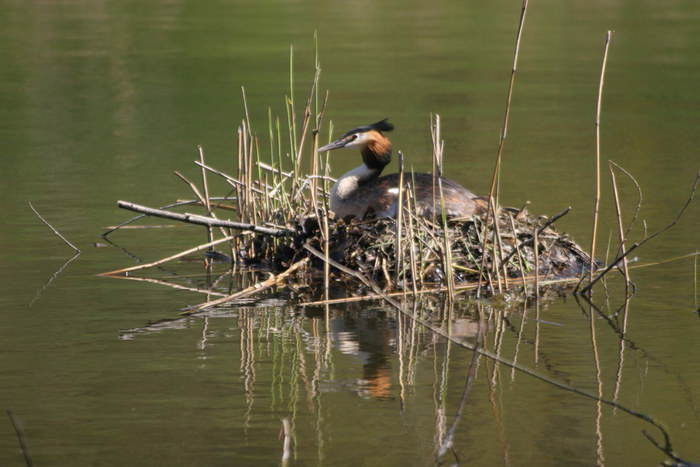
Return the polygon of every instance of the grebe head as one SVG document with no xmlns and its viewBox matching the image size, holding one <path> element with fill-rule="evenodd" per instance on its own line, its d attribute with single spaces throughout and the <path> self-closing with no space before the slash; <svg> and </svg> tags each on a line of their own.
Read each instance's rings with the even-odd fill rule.
<svg viewBox="0 0 700 467">
<path fill-rule="evenodd" d="M 385 119 L 370 125 L 358 127 L 347 132 L 338 140 L 320 148 L 317 150 L 320 152 L 341 148 L 356 148 L 360 150 L 363 157 L 363 161 L 367 167 L 374 169 L 381 169 L 387 165 L 391 160 L 392 148 L 390 140 L 382 133 L 392 131 L 394 126 Z"/>
</svg>

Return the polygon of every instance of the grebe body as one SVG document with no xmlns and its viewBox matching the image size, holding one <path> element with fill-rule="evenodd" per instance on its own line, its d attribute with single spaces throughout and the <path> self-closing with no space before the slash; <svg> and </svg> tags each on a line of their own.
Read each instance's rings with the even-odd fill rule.
<svg viewBox="0 0 700 467">
<path fill-rule="evenodd" d="M 397 214 L 399 177 L 397 173 L 380 177 L 381 172 L 391 160 L 392 146 L 389 140 L 383 133 L 393 130 L 393 125 L 385 119 L 371 125 L 359 127 L 349 131 L 338 140 L 319 149 L 320 152 L 341 148 L 358 148 L 362 154 L 363 164 L 340 177 L 332 188 L 330 202 L 330 208 L 338 218 L 353 217 L 359 220 L 372 213 L 377 217 L 393 217 Z M 444 177 L 439 178 L 442 188 L 445 213 L 448 218 L 468 218 L 482 213 L 487 207 L 486 200 L 476 195 L 456 182 Z M 407 172 L 404 176 L 405 184 L 410 183 L 416 199 L 416 213 L 420 216 L 441 218 L 441 209 L 438 177 L 428 173 L 416 173 L 412 174 Z"/>
</svg>

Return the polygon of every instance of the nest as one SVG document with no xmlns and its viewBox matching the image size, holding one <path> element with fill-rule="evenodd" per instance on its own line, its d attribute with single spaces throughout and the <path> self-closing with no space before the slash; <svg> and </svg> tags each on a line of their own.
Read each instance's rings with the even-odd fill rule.
<svg viewBox="0 0 700 467">
<path fill-rule="evenodd" d="M 568 212 L 568 208 L 554 218 L 534 217 L 525 210 L 500 208 L 495 225 L 491 219 L 487 229 L 483 218 L 477 217 L 444 223 L 413 216 L 407 211 L 399 231 L 397 220 L 392 218 L 329 222 L 325 243 L 323 211 L 287 223 L 287 234 L 276 237 L 258 234 L 245 243 L 238 242 L 233 258 L 218 253 L 217 257 L 250 267 L 267 268 L 280 272 L 305 258 L 310 258 L 310 269 L 305 272 L 315 279 L 323 275 L 326 261 L 309 253 L 310 249 L 328 253 L 330 259 L 371 279 L 385 288 L 392 285 L 399 289 L 422 289 L 426 287 L 444 286 L 449 281 L 457 285 L 475 284 L 482 280 L 486 283 L 501 282 L 520 285 L 537 277 L 540 281 L 573 282 L 590 268 L 590 256 L 565 234 L 552 227 L 553 221 Z M 330 275 L 338 282 L 352 282 L 352 278 L 333 268 Z M 488 237 L 484 243 L 484 231 Z"/>
<path fill-rule="evenodd" d="M 263 268 L 278 273 L 280 281 L 292 275 L 303 275 L 312 281 L 321 276 L 332 275 L 337 282 L 357 287 L 368 278 L 385 289 L 423 291 L 444 287 L 450 292 L 457 286 L 487 285 L 491 292 L 502 291 L 533 281 L 575 282 L 590 267 L 591 259 L 577 244 L 553 227 L 553 222 L 568 212 L 569 208 L 551 218 L 531 216 L 525 209 L 500 208 L 490 210 L 495 216 L 482 215 L 460 220 L 428 219 L 417 216 L 410 172 L 402 176 L 397 217 L 349 221 L 334 221 L 328 207 L 328 196 L 332 182 L 329 165 L 316 150 L 310 153 L 311 173 L 301 177 L 302 146 L 294 155 L 274 151 L 275 144 L 270 144 L 269 164 L 262 160 L 259 143 L 250 130 L 250 124 L 245 120 L 239 132 L 238 169 L 235 177 L 205 164 L 203 150 L 197 165 L 202 169 L 202 189 L 176 172 L 191 188 L 197 199 L 171 205 L 163 209 L 154 209 L 119 200 L 120 207 L 146 214 L 206 226 L 208 242 L 189 251 L 209 249 L 208 256 L 253 268 Z M 207 173 L 214 174 L 227 184 L 230 191 L 223 197 L 210 196 Z M 181 205 L 197 205 L 205 209 L 204 215 L 172 212 Z M 313 148 L 318 147 L 318 127 L 310 133 Z M 434 141 L 439 141 L 439 119 L 431 129 Z M 128 273 L 146 265 L 109 272 L 104 275 Z M 434 147 L 436 166 L 440 168 L 440 144 Z M 310 113 L 306 112 L 303 128 L 309 129 Z M 227 242 L 229 246 L 217 252 L 212 249 Z M 223 234 L 223 238 L 214 241 L 217 229 Z M 280 168 L 290 164 L 294 170 L 286 172 Z M 187 254 L 183 252 L 155 264 Z M 234 220 L 222 220 L 232 213 Z M 400 174 L 403 166 L 400 152 Z"/>
</svg>

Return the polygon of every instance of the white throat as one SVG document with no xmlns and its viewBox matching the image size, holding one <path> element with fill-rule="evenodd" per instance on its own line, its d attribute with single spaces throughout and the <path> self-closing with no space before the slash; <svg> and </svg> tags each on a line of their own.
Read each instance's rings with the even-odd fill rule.
<svg viewBox="0 0 700 467">
<path fill-rule="evenodd" d="M 356 211 L 358 206 L 353 198 L 358 194 L 358 189 L 361 183 L 378 176 L 379 170 L 375 169 L 370 169 L 367 165 L 364 164 L 346 173 L 340 177 L 332 188 L 330 200 L 330 208 L 336 214 L 337 218 L 343 218 L 352 215 L 357 215 Z"/>
</svg>

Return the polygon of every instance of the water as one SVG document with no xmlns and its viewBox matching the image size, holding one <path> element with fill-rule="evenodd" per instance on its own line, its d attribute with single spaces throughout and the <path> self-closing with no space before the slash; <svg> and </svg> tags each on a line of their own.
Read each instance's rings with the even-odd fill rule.
<svg viewBox="0 0 700 467">
<path fill-rule="evenodd" d="M 0 189 L 4 209 L 0 237 L 0 405 L 22 418 L 30 453 L 37 464 L 271 465 L 280 462 L 280 418 L 292 421 L 292 463 L 334 465 L 431 464 L 459 406 L 471 354 L 374 302 L 319 308 L 286 307 L 272 291 L 249 303 L 205 316 L 178 318 L 179 310 L 208 297 L 155 284 L 101 278 L 95 274 L 135 264 L 132 255 L 149 262 L 204 241 L 197 228 L 119 232 L 110 238 L 118 245 L 96 246 L 104 229 L 131 217 L 115 207 L 118 198 L 155 206 L 191 196 L 187 187 L 171 173 L 177 170 L 198 181 L 197 145 L 202 144 L 208 161 L 222 170 L 235 170 L 236 131 L 244 115 L 240 86 L 245 86 L 250 118 L 262 141 L 266 142 L 268 108 L 285 122 L 290 45 L 294 46 L 296 105 L 305 102 L 313 72 L 313 32 L 318 30 L 321 67 L 320 91 L 330 90 L 325 126 L 332 119 L 336 133 L 389 116 L 397 127 L 391 139 L 417 171 L 430 168 L 429 113 L 441 114 L 447 174 L 478 193 L 487 193 L 501 128 L 520 4 L 516 2 L 424 4 L 420 2 L 347 3 L 279 2 L 247 6 L 222 2 L 192 5 L 177 1 L 100 3 L 75 1 L 28 3 L 5 0 L 2 5 L 0 66 L 0 137 L 3 147 Z M 585 246 L 590 243 L 594 185 L 594 111 L 605 32 L 614 29 L 606 77 L 601 130 L 603 161 L 613 160 L 631 172 L 643 189 L 643 207 L 631 240 L 643 239 L 642 218 L 651 233 L 671 222 L 686 200 L 698 168 L 700 6 L 688 1 L 648 2 L 532 2 L 526 19 L 501 180 L 501 202 L 518 206 L 531 200 L 530 212 L 553 215 L 571 204 L 573 211 L 556 224 Z M 678 456 L 698 462 L 700 367 L 693 257 L 632 271 L 638 290 L 628 306 L 625 337 L 622 341 L 624 293 L 618 277 L 596 294 L 595 337 L 603 396 L 665 423 Z M 460 461 L 467 464 L 648 464 L 668 458 L 644 438 L 643 429 L 661 442 L 661 434 L 645 422 L 506 367 L 482 357 L 453 443 Z M 431 321 L 473 344 L 479 312 L 488 321 L 487 348 L 543 375 L 592 393 L 598 393 L 589 308 L 567 295 L 535 305 L 459 302 L 451 312 L 438 303 L 421 303 Z M 697 252 L 699 208 L 695 201 L 677 225 L 637 251 L 640 266 Z M 22 454 L 8 417 L 0 426 L 0 465 L 22 465 Z M 616 233 L 609 177 L 604 173 L 599 252 Z M 52 279 L 73 253 L 30 212 L 28 200 L 83 253 Z M 206 285 L 208 279 L 197 262 L 164 268 L 191 277 L 187 285 Z M 618 172 L 626 221 L 636 207 L 636 187 Z M 336 176 L 358 164 L 356 157 L 345 153 L 332 160 Z"/>
</svg>

